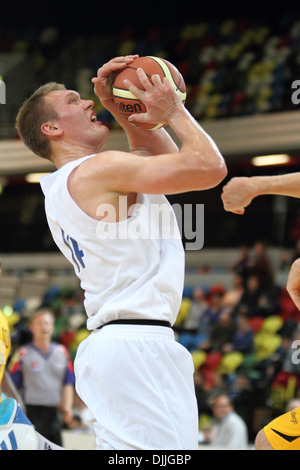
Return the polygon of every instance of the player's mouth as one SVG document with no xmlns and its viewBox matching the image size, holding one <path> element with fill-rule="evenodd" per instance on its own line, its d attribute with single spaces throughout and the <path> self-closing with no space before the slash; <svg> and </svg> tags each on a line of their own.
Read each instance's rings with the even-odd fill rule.
<svg viewBox="0 0 300 470">
<path fill-rule="evenodd" d="M 98 125 L 102 125 L 102 122 L 97 120 L 97 117 L 95 111 L 93 111 L 90 116 L 90 121 L 93 123 L 97 123 Z"/>
</svg>

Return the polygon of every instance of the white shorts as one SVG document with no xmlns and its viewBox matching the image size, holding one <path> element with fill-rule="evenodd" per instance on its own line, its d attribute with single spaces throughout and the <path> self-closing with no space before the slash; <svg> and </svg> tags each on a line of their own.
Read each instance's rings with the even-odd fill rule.
<svg viewBox="0 0 300 470">
<path fill-rule="evenodd" d="M 119 325 L 110 325 L 95 331 L 79 345 L 75 361 L 76 390 L 93 417 L 98 449 L 109 450 L 168 450 L 192 450 L 197 448 L 198 428 L 198 418 L 193 377 L 194 367 L 190 353 L 174 339 L 173 329 L 161 326 Z"/>
</svg>

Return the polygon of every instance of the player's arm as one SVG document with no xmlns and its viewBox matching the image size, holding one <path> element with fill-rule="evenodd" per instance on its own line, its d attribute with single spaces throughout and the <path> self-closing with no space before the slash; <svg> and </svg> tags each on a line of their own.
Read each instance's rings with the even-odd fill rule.
<svg viewBox="0 0 300 470">
<path fill-rule="evenodd" d="M 146 104 L 147 113 L 133 115 L 132 119 L 147 122 L 166 122 L 176 133 L 182 145 L 179 152 L 162 154 L 149 158 L 145 158 L 129 153 L 112 151 L 101 153 L 81 164 L 73 173 L 69 179 L 69 187 L 71 194 L 76 200 L 80 190 L 85 193 L 86 198 L 88 193 L 96 197 L 99 192 L 136 193 L 142 192 L 152 194 L 172 194 L 196 190 L 202 190 L 214 187 L 220 183 L 227 174 L 227 169 L 223 158 L 214 142 L 204 131 L 183 105 L 180 98 L 166 77 L 162 83 L 158 75 L 152 77 L 153 85 L 149 82 L 143 70 L 138 69 L 139 77 L 146 91 L 139 90 L 129 83 L 129 89 Z"/>
<path fill-rule="evenodd" d="M 231 212 L 238 214 L 242 214 L 245 212 L 245 208 L 250 205 L 253 199 L 259 196 L 268 195 L 282 195 L 291 197 L 300 198 L 300 172 L 290 174 L 273 176 L 237 177 L 233 178 L 223 187 L 223 191 L 221 196 L 225 210 Z"/>
<path fill-rule="evenodd" d="M 139 56 L 137 55 L 129 55 L 115 58 L 104 64 L 97 72 L 97 76 L 92 79 L 95 93 L 98 97 L 103 105 L 114 117 L 126 133 L 129 145 L 130 151 L 137 154 L 146 156 L 151 155 L 155 155 L 163 153 L 173 153 L 178 151 L 178 147 L 165 129 L 159 129 L 151 131 L 136 127 L 129 122 L 117 112 L 113 98 L 112 90 L 114 78 L 118 72 L 128 65 Z"/>
</svg>

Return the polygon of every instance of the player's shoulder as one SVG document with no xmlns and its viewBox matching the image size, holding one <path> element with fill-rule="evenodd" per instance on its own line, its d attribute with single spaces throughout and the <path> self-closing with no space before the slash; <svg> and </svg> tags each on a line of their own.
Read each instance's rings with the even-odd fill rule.
<svg viewBox="0 0 300 470">
<path fill-rule="evenodd" d="M 118 176 L 128 164 L 132 154 L 127 152 L 108 150 L 96 154 L 91 158 L 84 161 L 74 169 L 68 178 L 68 187 L 70 192 L 75 191 L 76 194 L 90 194 L 101 193 L 112 190 L 112 182 L 115 182 Z"/>
<path fill-rule="evenodd" d="M 111 166 L 122 161 L 132 153 L 116 150 L 105 150 L 107 151 L 102 151 L 96 154 L 91 158 L 87 159 L 80 164 L 77 168 L 78 170 L 85 171 L 88 169 L 92 169 L 94 171 L 103 171 L 107 170 Z"/>
</svg>

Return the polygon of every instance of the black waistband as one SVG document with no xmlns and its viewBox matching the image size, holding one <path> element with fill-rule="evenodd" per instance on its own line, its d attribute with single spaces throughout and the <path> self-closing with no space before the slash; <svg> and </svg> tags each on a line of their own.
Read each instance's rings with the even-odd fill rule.
<svg viewBox="0 0 300 470">
<path fill-rule="evenodd" d="M 106 323 L 97 328 L 97 329 L 101 329 L 105 326 L 118 324 L 137 325 L 141 325 L 160 326 L 167 327 L 171 328 L 171 323 L 167 321 L 160 320 L 140 319 L 117 319 L 119 320 L 114 320 Z"/>
</svg>

